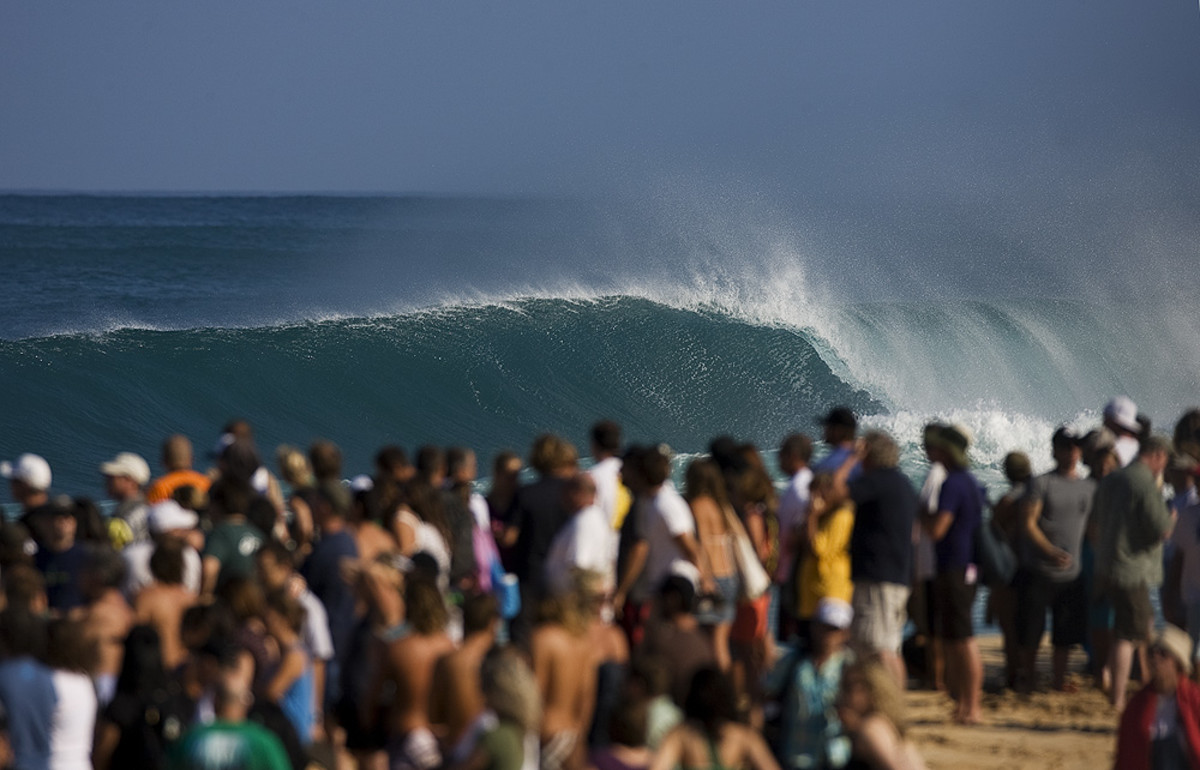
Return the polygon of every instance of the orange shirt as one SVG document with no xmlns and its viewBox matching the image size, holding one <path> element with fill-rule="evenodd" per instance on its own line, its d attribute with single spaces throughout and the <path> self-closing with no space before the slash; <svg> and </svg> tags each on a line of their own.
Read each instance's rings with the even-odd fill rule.
<svg viewBox="0 0 1200 770">
<path fill-rule="evenodd" d="M 176 489 L 188 485 L 192 486 L 199 492 L 203 493 L 207 491 L 211 483 L 210 478 L 204 474 L 194 470 L 188 469 L 184 470 L 173 471 L 158 479 L 154 480 L 147 491 L 146 497 L 147 503 L 151 505 L 171 499 Z"/>
</svg>

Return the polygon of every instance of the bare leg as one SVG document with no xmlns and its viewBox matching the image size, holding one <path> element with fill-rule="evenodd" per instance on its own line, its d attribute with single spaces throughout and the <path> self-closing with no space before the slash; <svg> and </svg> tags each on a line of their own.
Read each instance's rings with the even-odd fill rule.
<svg viewBox="0 0 1200 770">
<path fill-rule="evenodd" d="M 973 636 L 963 640 L 957 640 L 951 643 L 954 657 L 959 659 L 956 667 L 960 668 L 962 687 L 956 721 L 965 724 L 978 724 L 982 718 L 981 704 L 983 673 L 982 661 L 977 642 Z"/>
<path fill-rule="evenodd" d="M 1110 695 L 1110 702 L 1119 712 L 1124 710 L 1126 699 L 1126 693 L 1131 667 L 1135 644 L 1131 640 L 1115 639 L 1111 645 L 1109 666 L 1112 678 L 1112 689 Z"/>
<path fill-rule="evenodd" d="M 901 692 L 907 689 L 907 673 L 905 664 L 903 657 L 892 651 L 881 651 L 879 653 L 880 660 L 895 680 Z"/>
</svg>

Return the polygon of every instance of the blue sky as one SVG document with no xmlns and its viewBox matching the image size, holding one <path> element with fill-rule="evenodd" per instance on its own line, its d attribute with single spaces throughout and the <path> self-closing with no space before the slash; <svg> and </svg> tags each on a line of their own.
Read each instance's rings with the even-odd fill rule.
<svg viewBox="0 0 1200 770">
<path fill-rule="evenodd" d="M 0 5 L 0 189 L 114 191 L 331 191 L 520 194 L 573 193 L 671 178 L 710 180 L 796 195 L 954 188 L 960 196 L 1034 195 L 1072 185 L 1151 191 L 1153 199 L 1193 199 L 1200 141 L 1200 9 L 1190 0 L 863 2 L 435 2 L 278 0 L 197 2 L 10 0 Z"/>
</svg>

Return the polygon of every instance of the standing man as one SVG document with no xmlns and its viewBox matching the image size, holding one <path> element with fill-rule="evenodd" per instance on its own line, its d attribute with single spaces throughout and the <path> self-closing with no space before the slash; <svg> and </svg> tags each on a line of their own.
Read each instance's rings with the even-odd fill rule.
<svg viewBox="0 0 1200 770">
<path fill-rule="evenodd" d="M 193 469 L 194 455 L 192 442 L 185 435 L 173 434 L 163 441 L 161 461 L 167 472 L 150 484 L 146 494 L 146 501 L 150 506 L 173 498 L 177 489 L 190 485 L 198 494 L 206 493 L 211 483 L 211 478 Z"/>
<path fill-rule="evenodd" d="M 1019 650 L 1018 690 L 1029 693 L 1033 686 L 1037 648 L 1044 630 L 1046 610 L 1052 611 L 1053 688 L 1060 691 L 1064 690 L 1067 660 L 1071 645 L 1085 643 L 1088 603 L 1081 574 L 1081 550 L 1096 485 L 1094 480 L 1081 478 L 1078 469 L 1082 454 L 1082 439 L 1066 427 L 1060 427 L 1052 437 L 1053 470 L 1034 479 L 1021 506 L 1019 533 L 1021 567 L 1016 578 L 1017 604 L 1017 638 Z"/>
<path fill-rule="evenodd" d="M 1173 522 L 1161 491 L 1172 443 L 1163 436 L 1152 435 L 1142 444 L 1136 460 L 1127 466 L 1104 477 L 1096 493 L 1094 515 L 1096 519 L 1096 565 L 1097 587 L 1112 603 L 1115 615 L 1114 639 L 1109 658 L 1112 680 L 1111 701 L 1118 710 L 1123 710 L 1134 650 L 1148 641 L 1153 617 L 1149 592 L 1160 585 L 1163 579 L 1162 558 L 1163 541 L 1170 531 Z"/>
<path fill-rule="evenodd" d="M 797 623 L 794 610 L 796 604 L 796 589 L 795 584 L 796 560 L 810 502 L 810 488 L 813 473 L 809 466 L 813 450 L 812 440 L 804 434 L 796 433 L 788 436 L 781 442 L 778 455 L 778 466 L 781 473 L 788 478 L 788 484 L 780 500 L 777 512 L 780 552 L 774 580 L 780 589 L 778 628 L 778 638 L 785 641 L 797 632 Z"/>
<path fill-rule="evenodd" d="M 935 635 L 943 641 L 948 690 L 958 703 L 956 721 L 963 724 L 975 724 L 980 721 L 983 672 L 979 648 L 973 634 L 972 607 L 977 588 L 978 572 L 974 560 L 974 540 L 976 531 L 982 522 L 983 495 L 979 483 L 968 470 L 967 450 L 970 443 L 970 433 L 964 426 L 945 427 L 941 432 L 942 460 L 946 466 L 947 475 L 940 488 L 936 513 L 925 517 L 924 525 L 935 544 L 936 572 L 933 583 L 933 600 L 935 611 Z"/>
<path fill-rule="evenodd" d="M 1136 457 L 1139 447 L 1139 437 L 1142 432 L 1142 427 L 1138 419 L 1138 407 L 1128 396 L 1116 396 L 1103 409 L 1103 425 L 1116 436 L 1114 449 L 1122 467 L 1127 467 Z"/>
<path fill-rule="evenodd" d="M 827 473 L 832 474 L 838 471 L 847 458 L 853 455 L 855 450 L 855 439 L 857 428 L 857 419 L 850 407 L 840 406 L 832 409 L 821 420 L 824 441 L 831 449 L 813 468 L 813 474 Z M 853 472 L 852 478 L 858 475 L 857 467 Z"/>
<path fill-rule="evenodd" d="M 10 480 L 10 490 L 13 498 L 22 508 L 20 523 L 24 525 L 39 548 L 44 548 L 50 534 L 52 512 L 49 503 L 49 492 L 52 476 L 50 466 L 44 458 L 36 454 L 26 453 L 19 456 L 15 462 L 0 462 L 0 475 Z"/>
<path fill-rule="evenodd" d="M 142 489 L 150 481 L 150 470 L 148 464 L 141 456 L 131 452 L 121 452 L 109 461 L 101 464 L 100 471 L 105 478 L 106 490 L 109 497 L 117 503 L 113 518 L 124 522 L 129 528 L 129 543 L 143 542 L 150 538 L 148 526 L 148 508 Z"/>
<path fill-rule="evenodd" d="M 700 561 L 695 522 L 688 504 L 676 490 L 670 479 L 670 455 L 665 445 L 645 450 L 639 461 L 641 480 L 645 485 L 644 500 L 637 509 L 633 541 L 624 564 L 613 602 L 615 612 L 624 612 L 623 624 L 633 646 L 641 641 L 643 627 L 649 615 L 651 601 L 665 578 L 671 574 L 673 562 L 686 561 L 699 568 Z M 631 606 L 624 607 L 627 597 Z"/>
<path fill-rule="evenodd" d="M 877 654 L 903 691 L 907 680 L 906 668 L 900 653 L 905 622 L 913 555 L 912 533 L 920 503 L 915 489 L 899 468 L 899 447 L 891 436 L 881 431 L 870 431 L 863 438 L 858 456 L 861 460 L 862 475 L 849 484 L 849 494 L 855 505 L 855 521 L 850 543 L 851 575 L 854 584 L 853 621 L 850 625 L 851 643 L 860 655 Z M 834 479 L 841 490 L 857 458 L 848 457 Z"/>
<path fill-rule="evenodd" d="M 593 425 L 590 432 L 590 447 L 595 463 L 589 471 L 596 488 L 596 504 L 604 515 L 613 533 L 612 542 L 612 562 L 616 562 L 618 546 L 616 534 L 620 529 L 631 507 L 631 496 L 629 491 L 621 482 L 621 427 L 613 420 L 603 420 Z"/>
</svg>

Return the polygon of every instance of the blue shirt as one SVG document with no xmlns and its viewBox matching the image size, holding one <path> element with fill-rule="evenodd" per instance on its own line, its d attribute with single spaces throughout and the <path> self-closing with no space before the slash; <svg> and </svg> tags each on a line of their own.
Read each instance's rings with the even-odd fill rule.
<svg viewBox="0 0 1200 770">
<path fill-rule="evenodd" d="M 814 474 L 825 473 L 833 474 L 841 467 L 853 452 L 853 447 L 836 447 L 811 468 Z M 857 479 L 861 474 L 861 464 L 856 463 L 849 473 L 848 480 Z"/>
<path fill-rule="evenodd" d="M 57 698 L 50 669 L 32 658 L 25 656 L 0 662 L 0 703 L 6 713 L 8 734 L 15 761 L 14 767 L 39 770 L 50 766 L 50 737 Z"/>
<path fill-rule="evenodd" d="M 938 504 L 938 513 L 949 512 L 953 517 L 952 523 L 942 539 L 935 544 L 938 571 L 963 568 L 974 562 L 974 538 L 976 530 L 982 521 L 983 494 L 977 480 L 966 469 L 956 469 L 949 472 L 940 490 Z"/>
<path fill-rule="evenodd" d="M 343 559 L 357 559 L 358 554 L 356 542 L 350 530 L 322 536 L 303 566 L 302 575 L 308 583 L 309 588 L 325 607 L 336 659 L 339 663 L 344 662 L 349 649 L 355 623 L 356 598 L 353 589 L 342 577 L 341 564 Z"/>
<path fill-rule="evenodd" d="M 794 652 L 784 657 L 774 668 L 767 679 L 767 690 L 782 695 L 783 759 L 784 768 L 806 768 L 843 767 L 850 757 L 850 742 L 844 734 L 834 706 L 839 692 L 843 669 L 847 663 L 847 653 L 843 651 L 835 654 L 819 669 L 812 658 L 807 657 L 797 662 Z"/>
</svg>

